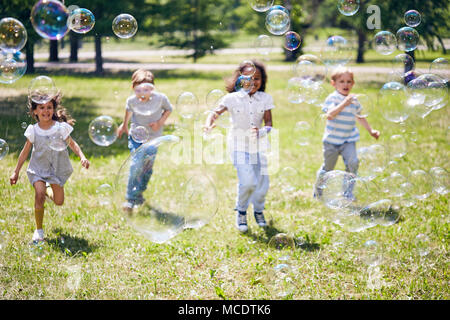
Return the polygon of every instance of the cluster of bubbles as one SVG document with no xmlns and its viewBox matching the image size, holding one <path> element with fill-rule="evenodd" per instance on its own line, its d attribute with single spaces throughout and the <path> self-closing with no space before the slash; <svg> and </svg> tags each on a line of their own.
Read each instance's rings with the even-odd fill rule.
<svg viewBox="0 0 450 320">
<path fill-rule="evenodd" d="M 27 41 L 27 33 L 23 24 L 15 18 L 8 17 L 0 20 L 0 83 L 10 84 L 21 78 L 25 73 L 27 68 L 26 57 L 21 51 L 24 47 Z"/>
</svg>

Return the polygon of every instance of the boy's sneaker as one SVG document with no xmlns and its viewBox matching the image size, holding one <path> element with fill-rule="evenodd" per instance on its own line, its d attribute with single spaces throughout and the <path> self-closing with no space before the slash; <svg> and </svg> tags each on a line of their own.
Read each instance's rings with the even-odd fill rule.
<svg viewBox="0 0 450 320">
<path fill-rule="evenodd" d="M 266 227 L 267 225 L 263 212 L 254 212 L 254 216 L 257 223 L 260 227 Z"/>
<path fill-rule="evenodd" d="M 247 214 L 243 214 L 239 212 L 238 212 L 236 216 L 236 225 L 239 231 L 242 232 L 246 232 L 248 231 L 247 220 Z"/>
<path fill-rule="evenodd" d="M 43 229 L 36 229 L 34 232 L 32 239 L 32 241 L 38 243 L 36 242 L 40 242 L 44 241 L 44 233 Z"/>
<path fill-rule="evenodd" d="M 134 204 L 130 202 L 129 203 L 128 201 L 123 203 L 122 208 L 125 213 L 131 214 L 133 210 L 134 206 Z"/>
<path fill-rule="evenodd" d="M 46 198 L 46 202 L 54 202 L 53 199 L 54 194 L 53 193 L 53 189 L 52 189 L 50 184 L 46 182 L 46 192 L 45 194 Z"/>
</svg>

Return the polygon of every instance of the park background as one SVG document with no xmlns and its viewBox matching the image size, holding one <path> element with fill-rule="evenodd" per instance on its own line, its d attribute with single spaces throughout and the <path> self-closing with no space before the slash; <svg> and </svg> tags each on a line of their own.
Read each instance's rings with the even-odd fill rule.
<svg viewBox="0 0 450 320">
<path fill-rule="evenodd" d="M 0 183 L 0 296 L 4 299 L 448 299 L 448 196 L 434 193 L 410 207 L 401 209 L 399 222 L 389 227 L 378 226 L 359 232 L 349 232 L 328 220 L 326 209 L 311 196 L 315 173 L 322 161 L 321 142 L 323 127 L 316 126 L 307 146 L 298 146 L 292 133 L 295 123 L 302 120 L 315 124 L 321 109 L 304 103 L 292 104 L 286 98 L 286 82 L 293 76 L 292 67 L 296 57 L 304 53 L 318 53 L 323 42 L 331 35 L 343 35 L 357 44 L 353 61 L 348 64 L 356 71 L 355 92 L 370 94 L 376 101 L 378 91 L 387 80 L 393 55 L 381 56 L 371 48 L 370 42 L 377 30 L 367 30 L 365 6 L 376 3 L 381 9 L 382 29 L 394 32 L 403 25 L 403 13 L 413 8 L 422 13 L 422 23 L 417 29 L 421 37 L 420 47 L 414 52 L 417 71 L 427 71 L 433 59 L 450 57 L 446 50 L 450 41 L 448 1 L 361 1 L 361 8 L 355 16 L 347 17 L 338 14 L 335 1 L 275 1 L 291 10 L 292 29 L 304 38 L 300 50 L 292 52 L 283 50 L 281 37 L 272 36 L 275 44 L 269 56 L 256 53 L 253 43 L 259 34 L 268 34 L 264 26 L 264 14 L 253 11 L 247 1 L 65 1 L 66 6 L 73 4 L 90 9 L 96 17 L 96 26 L 87 34 L 81 36 L 71 32 L 61 41 L 42 40 L 32 28 L 29 17 L 34 1 L 7 1 L 1 0 L 0 17 L 11 16 L 21 20 L 29 30 L 26 50 L 28 67 L 27 74 L 15 83 L 0 85 L 0 137 L 7 141 L 10 148 L 9 155 L 0 161 L 1 176 Z M 141 65 L 154 71 L 157 89 L 167 94 L 173 105 L 182 91 L 193 92 L 202 104 L 208 92 L 216 88 L 224 89 L 224 78 L 230 75 L 239 63 L 250 58 L 262 60 L 267 66 L 269 75 L 267 91 L 274 97 L 276 108 L 273 113 L 274 123 L 280 134 L 280 169 L 293 168 L 295 191 L 284 192 L 279 172 L 273 174 L 266 207 L 272 225 L 264 231 L 250 221 L 250 232 L 242 236 L 234 227 L 234 199 L 236 176 L 231 163 L 215 165 L 192 165 L 189 172 L 206 172 L 212 177 L 220 200 L 218 210 L 209 224 L 200 229 L 186 230 L 165 244 L 153 244 L 129 226 L 121 214 L 101 204 L 96 189 L 103 183 L 111 183 L 129 154 L 124 138 L 107 148 L 96 146 L 86 133 L 91 120 L 100 115 L 108 115 L 121 123 L 125 100 L 131 93 L 131 73 Z M 66 201 L 63 207 L 47 206 L 44 223 L 48 241 L 40 254 L 30 250 L 29 239 L 34 229 L 33 208 L 33 192 L 23 167 L 18 185 L 10 187 L 9 179 L 25 140 L 21 123 L 32 123 L 25 111 L 29 83 L 37 75 L 49 75 L 63 93 L 63 104 L 77 121 L 73 136 L 93 165 L 87 172 L 72 153 L 74 173 L 66 185 Z M 449 110 L 445 108 L 431 112 L 427 117 L 412 116 L 403 126 L 386 122 L 378 111 L 369 116 L 369 122 L 382 133 L 379 143 L 389 148 L 389 137 L 396 134 L 408 135 L 408 152 L 399 162 L 404 174 L 416 169 L 428 170 L 436 166 L 448 169 L 449 141 Z M 139 32 L 132 39 L 118 39 L 111 31 L 111 20 L 120 13 L 130 13 L 138 20 Z M 376 240 L 382 253 L 384 262 L 373 268 L 363 262 L 367 254 L 364 242 Z M 277 250 L 268 246 L 269 240 L 278 233 L 286 233 L 296 240 L 295 250 Z M 429 254 L 425 256 L 418 254 L 418 235 L 426 235 Z M 362 129 L 359 146 L 367 146 L 375 141 Z M 164 133 L 174 132 L 170 121 Z M 345 168 L 340 159 L 337 169 Z M 156 201 L 165 201 L 162 193 Z"/>
</svg>

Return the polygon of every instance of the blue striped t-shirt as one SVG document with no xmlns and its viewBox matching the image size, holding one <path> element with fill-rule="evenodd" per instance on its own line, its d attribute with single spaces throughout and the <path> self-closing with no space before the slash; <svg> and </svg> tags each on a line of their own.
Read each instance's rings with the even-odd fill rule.
<svg viewBox="0 0 450 320">
<path fill-rule="evenodd" d="M 354 142 L 359 141 L 359 132 L 356 126 L 356 115 L 360 114 L 362 110 L 362 105 L 357 101 L 345 107 L 333 120 L 327 120 L 325 130 L 322 141 L 325 142 L 336 145 L 341 145 L 347 142 Z M 335 91 L 329 95 L 325 101 L 322 111 L 326 113 L 332 108 L 341 103 L 346 97 L 337 91 Z"/>
</svg>

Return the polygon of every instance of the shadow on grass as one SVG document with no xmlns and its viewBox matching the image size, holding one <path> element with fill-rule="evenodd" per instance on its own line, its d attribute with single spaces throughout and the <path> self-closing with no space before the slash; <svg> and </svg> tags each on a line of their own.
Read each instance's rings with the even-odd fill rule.
<svg viewBox="0 0 450 320">
<path fill-rule="evenodd" d="M 74 236 L 63 232 L 61 228 L 57 228 L 52 230 L 57 236 L 53 238 L 47 238 L 47 242 L 52 249 L 58 250 L 67 255 L 71 257 L 81 257 L 86 256 L 94 251 L 99 246 L 89 243 L 86 239 Z"/>
</svg>

